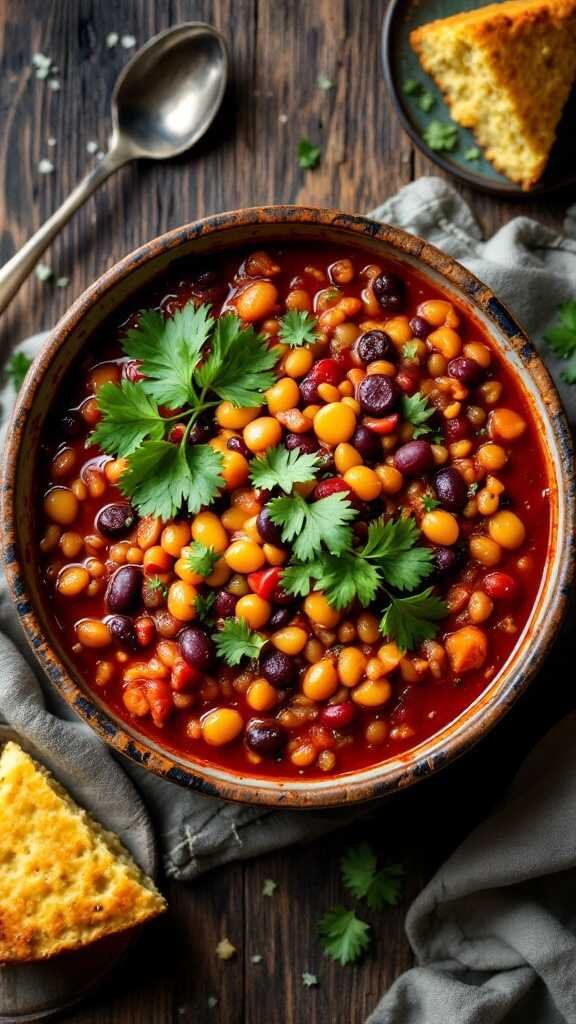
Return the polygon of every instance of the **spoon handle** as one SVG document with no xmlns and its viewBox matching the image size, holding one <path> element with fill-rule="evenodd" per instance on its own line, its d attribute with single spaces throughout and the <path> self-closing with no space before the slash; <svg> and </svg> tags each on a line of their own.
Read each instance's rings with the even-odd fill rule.
<svg viewBox="0 0 576 1024">
<path fill-rule="evenodd" d="M 19 289 L 24 280 L 32 271 L 42 254 L 75 212 L 96 189 L 116 170 L 126 162 L 127 156 L 112 148 L 80 182 L 61 205 L 25 244 L 0 270 L 0 312 L 1 314 Z"/>
</svg>

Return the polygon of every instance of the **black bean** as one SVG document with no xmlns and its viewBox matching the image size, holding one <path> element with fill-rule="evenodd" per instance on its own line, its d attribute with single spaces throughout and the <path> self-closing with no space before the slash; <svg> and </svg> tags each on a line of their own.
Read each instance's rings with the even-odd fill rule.
<svg viewBox="0 0 576 1024">
<path fill-rule="evenodd" d="M 372 281 L 372 288 L 375 296 L 384 310 L 395 313 L 400 312 L 404 304 L 405 288 L 404 282 L 396 275 L 392 273 L 382 273 Z"/>
<path fill-rule="evenodd" d="M 266 679 L 276 687 L 288 687 L 294 684 L 298 675 L 297 666 L 293 658 L 278 650 L 272 643 L 267 642 L 261 650 L 259 658 L 259 668 Z"/>
<path fill-rule="evenodd" d="M 357 396 L 363 411 L 371 416 L 382 417 L 393 411 L 399 400 L 400 393 L 396 385 L 389 377 L 379 374 L 373 374 L 365 376 L 358 387 Z"/>
<path fill-rule="evenodd" d="M 299 449 L 303 454 L 311 454 L 317 451 L 319 447 L 319 443 L 314 435 L 307 433 L 300 434 L 288 433 L 284 439 L 284 445 L 289 450 Z"/>
<path fill-rule="evenodd" d="M 443 509 L 453 512 L 458 512 L 467 504 L 468 498 L 468 487 L 460 473 L 454 467 L 447 467 L 439 471 L 436 475 L 434 482 L 434 486 L 440 503 Z"/>
<path fill-rule="evenodd" d="M 315 380 L 313 376 L 309 374 L 302 379 L 299 385 L 301 397 L 305 404 L 311 404 L 316 402 L 319 398 L 317 388 L 320 381 Z"/>
<path fill-rule="evenodd" d="M 116 539 L 125 536 L 132 528 L 136 520 L 136 514 L 128 502 L 118 502 L 106 505 L 98 512 L 95 521 L 95 527 L 100 533 L 109 538 Z"/>
<path fill-rule="evenodd" d="M 182 655 L 185 661 L 192 666 L 204 671 L 210 668 L 215 658 L 215 650 L 213 642 L 202 628 L 195 626 L 189 626 L 182 630 L 178 638 Z"/>
<path fill-rule="evenodd" d="M 232 594 L 225 590 L 220 590 L 217 595 L 214 606 L 215 615 L 219 618 L 225 618 L 233 616 L 238 598 Z"/>
<path fill-rule="evenodd" d="M 258 514 L 256 524 L 258 532 L 264 542 L 280 547 L 282 543 L 281 532 L 278 526 L 276 526 L 272 520 L 269 510 L 265 505 Z"/>
<path fill-rule="evenodd" d="M 294 604 L 294 598 L 292 595 L 286 594 L 280 584 L 275 587 L 271 597 L 272 602 L 282 606 L 288 606 Z"/>
<path fill-rule="evenodd" d="M 460 566 L 462 562 L 462 551 L 457 547 L 438 546 L 433 549 L 434 564 L 437 576 L 443 576 L 448 575 L 456 571 Z"/>
<path fill-rule="evenodd" d="M 292 617 L 292 611 L 287 607 L 276 607 L 273 611 L 268 622 L 268 628 L 272 630 L 277 630 L 282 628 L 287 625 Z"/>
<path fill-rule="evenodd" d="M 409 442 L 400 447 L 396 452 L 394 456 L 394 465 L 404 476 L 414 477 L 422 475 L 429 471 L 433 465 L 433 457 L 430 443 L 422 439 L 418 439 Z"/>
<path fill-rule="evenodd" d="M 475 388 L 481 381 L 484 375 L 484 370 L 474 359 L 462 356 L 460 356 L 451 360 L 448 364 L 448 375 L 453 378 L 458 380 L 467 388 Z"/>
<path fill-rule="evenodd" d="M 109 582 L 105 596 L 106 605 L 111 612 L 122 613 L 133 611 L 138 607 L 142 600 L 142 570 L 137 565 L 125 565 L 116 570 Z"/>
<path fill-rule="evenodd" d="M 288 740 L 288 733 L 284 726 L 274 718 L 258 720 L 254 719 L 249 722 L 246 729 L 245 738 L 246 745 L 254 752 L 264 756 L 273 757 L 281 753 Z"/>
<path fill-rule="evenodd" d="M 351 443 L 356 450 L 357 450 L 364 460 L 378 460 L 382 455 L 382 449 L 379 437 L 363 425 L 359 425 L 352 436 Z"/>
<path fill-rule="evenodd" d="M 356 341 L 353 348 L 354 353 L 362 363 L 367 364 L 377 360 L 388 360 L 396 358 L 396 350 L 394 344 L 385 332 L 378 330 L 371 330 L 362 334 Z"/>
<path fill-rule="evenodd" d="M 238 453 L 248 460 L 252 457 L 252 454 L 241 437 L 230 437 L 227 442 L 227 448 L 230 450 Z"/>
<path fill-rule="evenodd" d="M 105 621 L 114 640 L 118 645 L 129 650 L 135 650 L 137 647 L 137 640 L 132 619 L 127 616 L 117 614 L 107 617 Z"/>
<path fill-rule="evenodd" d="M 415 316 L 410 320 L 409 325 L 414 337 L 423 340 L 425 340 L 434 328 L 427 320 L 420 316 Z"/>
</svg>

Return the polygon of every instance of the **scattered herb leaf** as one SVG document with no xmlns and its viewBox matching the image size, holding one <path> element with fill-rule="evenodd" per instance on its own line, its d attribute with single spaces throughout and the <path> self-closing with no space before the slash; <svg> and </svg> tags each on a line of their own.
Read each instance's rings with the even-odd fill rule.
<svg viewBox="0 0 576 1024">
<path fill-rule="evenodd" d="M 415 95 L 413 96 L 419 95 L 422 89 L 421 84 L 417 80 L 413 79 L 407 79 L 403 84 L 403 93 L 409 96 Z"/>
<path fill-rule="evenodd" d="M 270 491 L 279 486 L 287 495 L 291 492 L 294 484 L 313 480 L 320 466 L 318 455 L 301 452 L 299 449 L 288 450 L 282 445 L 267 450 L 265 454 L 252 459 L 250 466 L 250 478 L 253 486 Z"/>
<path fill-rule="evenodd" d="M 251 630 L 246 620 L 231 617 L 224 620 L 222 628 L 215 633 L 213 637 L 218 656 L 224 659 L 229 666 L 237 666 L 245 656 L 251 660 L 258 657 L 260 651 L 265 642 L 265 638 L 259 634 Z"/>
<path fill-rule="evenodd" d="M 210 576 L 214 569 L 216 564 L 220 557 L 213 547 L 209 547 L 198 541 L 193 541 L 186 550 L 184 561 L 187 569 L 204 577 Z"/>
<path fill-rule="evenodd" d="M 316 975 L 305 971 L 302 974 L 302 982 L 305 987 L 313 987 L 318 986 L 318 979 Z"/>
<path fill-rule="evenodd" d="M 419 346 L 417 341 L 410 341 L 403 344 L 402 349 L 402 354 L 404 359 L 408 360 L 416 358 L 418 354 L 418 350 Z"/>
<path fill-rule="evenodd" d="M 278 887 L 278 883 L 272 879 L 268 878 L 264 880 L 262 891 L 262 895 L 269 897 L 271 897 L 274 893 Z"/>
<path fill-rule="evenodd" d="M 479 148 L 474 146 L 466 150 L 464 154 L 464 159 L 469 162 L 476 161 L 481 157 L 481 152 Z"/>
<path fill-rule="evenodd" d="M 402 598 L 389 596 L 390 602 L 384 612 L 379 627 L 383 636 L 395 641 L 400 649 L 407 651 L 413 649 L 425 640 L 435 637 L 438 628 L 437 623 L 449 613 L 446 605 L 432 593 L 432 588 L 428 588 L 421 592 Z"/>
<path fill-rule="evenodd" d="M 403 418 L 414 426 L 413 438 L 417 438 L 423 435 L 430 433 L 431 427 L 426 425 L 428 420 L 433 416 L 436 410 L 433 406 L 430 406 L 426 398 L 419 391 L 410 396 L 404 395 L 402 397 L 401 409 Z"/>
<path fill-rule="evenodd" d="M 339 904 L 327 912 L 322 918 L 318 926 L 318 931 L 325 954 L 343 965 L 353 962 L 359 959 L 368 947 L 370 942 L 370 926 L 357 917 L 354 910 L 349 910 Z"/>
<path fill-rule="evenodd" d="M 436 99 L 433 94 L 425 90 L 418 96 L 417 103 L 418 106 L 423 112 L 428 113 L 436 103 Z"/>
<path fill-rule="evenodd" d="M 425 493 L 422 498 L 422 505 L 425 512 L 429 512 L 439 507 L 440 503 L 434 496 L 428 493 Z"/>
<path fill-rule="evenodd" d="M 316 167 L 320 161 L 321 153 L 320 148 L 316 146 L 308 139 L 304 137 L 299 140 L 297 153 L 299 166 L 304 169 L 312 169 Z"/>
<path fill-rule="evenodd" d="M 6 366 L 5 370 L 6 376 L 11 382 L 16 393 L 18 393 L 21 387 L 27 372 L 33 360 L 23 352 L 14 352 Z"/>
<path fill-rule="evenodd" d="M 334 82 L 330 78 L 323 74 L 319 74 L 317 79 L 317 83 L 318 87 L 324 91 L 328 91 L 334 88 Z"/>
<path fill-rule="evenodd" d="M 458 130 L 455 124 L 432 120 L 424 130 L 423 134 L 423 138 L 426 143 L 432 150 L 439 151 L 451 151 L 455 149 L 458 139 Z"/>
<path fill-rule="evenodd" d="M 216 598 L 216 592 L 211 590 L 204 594 L 198 594 L 195 599 L 195 606 L 197 613 L 199 619 L 205 623 L 211 625 L 213 621 L 212 611 Z"/>
<path fill-rule="evenodd" d="M 154 575 L 145 578 L 145 585 L 148 590 L 153 592 L 162 594 L 163 597 L 166 597 L 168 592 L 168 587 L 160 577 L 156 575 Z"/>
<path fill-rule="evenodd" d="M 363 843 L 347 850 L 341 860 L 341 869 L 344 884 L 352 893 L 357 900 L 365 898 L 370 908 L 374 910 L 382 910 L 386 904 L 395 905 L 399 902 L 402 890 L 401 878 L 405 874 L 401 864 L 392 864 L 378 870 L 376 854 L 370 844 Z"/>
<path fill-rule="evenodd" d="M 296 310 L 290 310 L 280 318 L 280 322 L 279 339 L 282 343 L 287 344 L 291 347 L 299 347 L 306 344 L 312 344 L 318 340 L 318 333 L 316 320 L 306 311 Z"/>
</svg>

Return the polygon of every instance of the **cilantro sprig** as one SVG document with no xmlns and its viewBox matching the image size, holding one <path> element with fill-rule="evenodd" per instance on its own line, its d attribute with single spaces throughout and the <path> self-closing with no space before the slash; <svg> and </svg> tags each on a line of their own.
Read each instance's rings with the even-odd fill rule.
<svg viewBox="0 0 576 1024">
<path fill-rule="evenodd" d="M 452 123 L 443 122 L 438 120 L 432 120 L 423 131 L 423 138 L 431 150 L 440 151 L 453 151 L 456 147 L 458 140 L 458 129 L 456 125 Z"/>
<path fill-rule="evenodd" d="M 199 574 L 204 577 L 210 576 L 214 570 L 216 564 L 221 555 L 215 551 L 213 547 L 209 547 L 198 541 L 193 541 L 185 552 L 184 559 L 186 567 L 190 572 Z"/>
<path fill-rule="evenodd" d="M 344 905 L 336 905 L 324 915 L 318 925 L 318 931 L 325 954 L 344 966 L 350 963 L 357 961 L 370 945 L 371 931 L 370 925 L 358 918 L 354 910 L 347 909 Z"/>
<path fill-rule="evenodd" d="M 425 640 L 433 638 L 437 631 L 437 623 L 447 616 L 448 610 L 443 601 L 433 595 L 432 587 L 429 587 L 419 593 L 404 597 L 391 596 L 380 622 L 380 632 L 386 637 L 395 640 L 401 650 L 412 650 Z"/>
<path fill-rule="evenodd" d="M 245 619 L 227 618 L 219 631 L 214 634 L 214 641 L 218 655 L 230 666 L 237 666 L 245 657 L 251 660 L 257 658 L 263 645 L 266 641 L 265 637 L 252 630 Z"/>
<path fill-rule="evenodd" d="M 288 495 L 296 483 L 305 483 L 313 480 L 320 466 L 320 460 L 317 454 L 304 453 L 296 449 L 288 450 L 282 444 L 251 460 L 250 478 L 253 486 L 267 490 L 272 490 L 278 487 Z"/>
<path fill-rule="evenodd" d="M 563 380 L 570 385 L 576 383 L 576 300 L 571 300 L 558 307 L 558 323 L 550 329 L 544 337 L 547 343 L 557 358 L 565 361 L 566 365 L 561 375 Z"/>
<path fill-rule="evenodd" d="M 299 310 L 290 310 L 280 319 L 279 340 L 293 348 L 315 343 L 318 339 L 318 330 L 316 321 L 308 312 Z"/>
<path fill-rule="evenodd" d="M 429 405 L 426 397 L 419 392 L 415 392 L 412 396 L 404 395 L 402 397 L 401 410 L 403 419 L 412 424 L 415 428 L 413 435 L 414 439 L 431 432 L 431 427 L 426 423 L 435 413 L 435 408 Z"/>
<path fill-rule="evenodd" d="M 309 503 L 298 493 L 272 499 L 267 505 L 272 521 L 281 528 L 282 541 L 291 544 L 295 558 L 303 561 L 313 558 L 323 543 L 331 554 L 339 555 L 352 545 L 352 532 L 349 523 L 358 515 L 343 492 L 338 492 Z"/>
</svg>

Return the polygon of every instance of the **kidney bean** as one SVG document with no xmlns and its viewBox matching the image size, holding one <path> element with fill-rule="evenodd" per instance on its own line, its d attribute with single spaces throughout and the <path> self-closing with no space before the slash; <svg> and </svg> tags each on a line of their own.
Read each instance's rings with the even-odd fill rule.
<svg viewBox="0 0 576 1024">
<path fill-rule="evenodd" d="M 136 634 L 132 620 L 127 616 L 116 614 L 107 617 L 105 621 L 114 640 L 118 645 L 129 650 L 135 650 L 137 646 Z"/>
<path fill-rule="evenodd" d="M 281 546 L 282 540 L 280 528 L 275 525 L 268 509 L 265 505 L 258 514 L 256 523 L 258 532 L 264 542 L 277 546 Z"/>
<path fill-rule="evenodd" d="M 298 668 L 293 658 L 277 649 L 272 643 L 266 643 L 260 652 L 259 663 L 260 670 L 267 680 L 278 688 L 291 687 L 295 682 L 298 675 Z"/>
<path fill-rule="evenodd" d="M 232 594 L 225 590 L 220 590 L 217 595 L 214 605 L 214 609 L 215 613 L 218 618 L 225 618 L 233 616 L 238 598 Z"/>
<path fill-rule="evenodd" d="M 448 444 L 454 443 L 458 441 L 463 440 L 469 437 L 472 431 L 472 425 L 466 416 L 460 415 L 444 421 L 444 432 L 445 438 Z"/>
<path fill-rule="evenodd" d="M 384 416 L 393 411 L 399 400 L 400 393 L 394 381 L 390 378 L 380 374 L 368 375 L 361 381 L 357 391 L 357 396 L 363 411 L 370 416 Z"/>
<path fill-rule="evenodd" d="M 181 629 L 182 623 L 171 614 L 166 607 L 152 613 L 152 619 L 157 632 L 163 639 L 173 639 Z"/>
<path fill-rule="evenodd" d="M 371 330 L 361 334 L 354 344 L 353 349 L 355 361 L 365 365 L 377 360 L 392 360 L 396 358 L 396 350 L 394 345 L 389 337 L 384 331 L 376 330 Z"/>
<path fill-rule="evenodd" d="M 462 563 L 462 552 L 460 548 L 456 547 L 437 546 L 433 548 L 434 565 L 437 575 L 442 576 L 448 575 L 456 571 Z"/>
<path fill-rule="evenodd" d="M 286 594 L 280 583 L 275 589 L 271 597 L 271 601 L 286 608 L 294 603 L 294 598 L 292 595 Z"/>
<path fill-rule="evenodd" d="M 347 727 L 354 719 L 356 715 L 356 706 L 350 701 L 344 701 L 337 704 L 327 706 L 322 709 L 319 716 L 321 724 L 333 729 L 341 729 Z"/>
<path fill-rule="evenodd" d="M 136 565 L 125 565 L 116 570 L 111 578 L 106 591 L 105 598 L 106 605 L 111 612 L 124 613 L 136 610 L 142 599 L 142 570 Z"/>
<path fill-rule="evenodd" d="M 425 340 L 434 328 L 429 322 L 422 317 L 417 315 L 410 320 L 409 325 L 414 337 L 423 340 Z"/>
<path fill-rule="evenodd" d="M 404 282 L 395 274 L 391 273 L 383 273 L 374 279 L 372 283 L 373 292 L 383 309 L 388 312 L 395 313 L 400 312 L 404 304 L 405 288 Z"/>
<path fill-rule="evenodd" d="M 498 600 L 510 600 L 516 597 L 518 586 L 516 580 L 508 574 L 501 571 L 497 571 L 487 574 L 483 579 L 482 584 L 484 590 L 489 597 Z"/>
<path fill-rule="evenodd" d="M 315 436 L 307 433 L 300 434 L 288 433 L 284 439 L 284 445 L 289 450 L 299 449 L 303 454 L 313 454 L 318 450 L 319 444 Z"/>
<path fill-rule="evenodd" d="M 292 617 L 292 611 L 287 607 L 279 607 L 274 609 L 270 617 L 268 624 L 268 628 L 273 631 L 280 629 L 289 623 Z"/>
<path fill-rule="evenodd" d="M 227 448 L 230 450 L 238 453 L 248 460 L 252 459 L 252 454 L 241 437 L 230 437 L 227 442 Z"/>
<path fill-rule="evenodd" d="M 404 476 L 414 477 L 422 475 L 429 471 L 433 465 L 433 460 L 432 449 L 430 443 L 422 439 L 418 439 L 409 442 L 400 447 L 396 452 L 394 458 L 394 465 Z"/>
<path fill-rule="evenodd" d="M 136 514 L 128 502 L 118 502 L 106 505 L 98 512 L 95 518 L 95 527 L 100 533 L 109 538 L 116 539 L 123 537 L 132 529 L 136 520 Z"/>
<path fill-rule="evenodd" d="M 356 449 L 365 461 L 370 460 L 374 461 L 380 458 L 382 454 L 382 448 L 377 434 L 371 431 L 365 426 L 359 425 L 356 429 L 352 437 L 351 442 L 352 446 Z"/>
<path fill-rule="evenodd" d="M 246 729 L 245 738 L 246 745 L 254 752 L 263 756 L 274 757 L 281 753 L 288 740 L 287 730 L 273 718 L 258 720 L 254 719 L 249 722 Z"/>
<path fill-rule="evenodd" d="M 299 385 L 302 399 L 307 404 L 315 403 L 319 397 L 317 389 L 318 385 L 322 383 L 329 383 L 336 386 L 341 381 L 345 371 L 344 365 L 332 358 L 326 358 L 318 361 L 301 381 Z"/>
<path fill-rule="evenodd" d="M 468 498 L 468 488 L 463 478 L 457 470 L 452 467 L 448 467 L 440 470 L 436 475 L 434 482 L 434 486 L 439 500 L 442 507 L 447 510 L 453 512 L 458 512 L 467 504 Z"/>
<path fill-rule="evenodd" d="M 215 656 L 215 648 L 213 642 L 202 628 L 195 626 L 189 626 L 182 630 L 178 639 L 183 658 L 186 662 L 194 667 L 204 671 L 210 668 L 213 663 Z"/>
<path fill-rule="evenodd" d="M 399 369 L 395 379 L 396 384 L 404 394 L 411 395 L 415 393 L 418 389 L 421 381 L 421 372 L 420 367 L 413 364 L 406 364 Z"/>
<path fill-rule="evenodd" d="M 313 500 L 319 500 L 335 493 L 345 492 L 351 495 L 351 490 L 348 484 L 344 481 L 342 477 L 336 476 L 321 481 L 316 485 L 312 494 Z"/>
<path fill-rule="evenodd" d="M 459 356 L 448 362 L 448 375 L 453 378 L 459 380 L 466 388 L 475 388 L 481 381 L 484 375 L 484 370 L 474 359 L 463 356 Z"/>
<path fill-rule="evenodd" d="M 166 602 L 165 594 L 163 588 L 152 586 L 149 579 L 144 578 L 142 589 L 142 598 L 145 608 L 150 611 L 154 611 L 163 607 Z"/>
<path fill-rule="evenodd" d="M 156 629 L 153 619 L 148 615 L 144 614 L 137 617 L 134 621 L 134 629 L 136 636 L 136 640 L 139 647 L 147 647 L 155 639 Z"/>
</svg>

